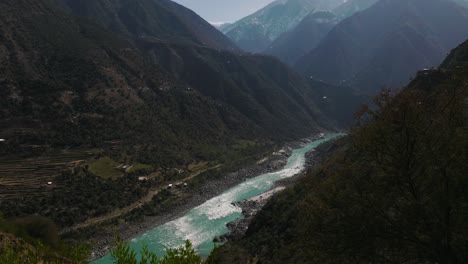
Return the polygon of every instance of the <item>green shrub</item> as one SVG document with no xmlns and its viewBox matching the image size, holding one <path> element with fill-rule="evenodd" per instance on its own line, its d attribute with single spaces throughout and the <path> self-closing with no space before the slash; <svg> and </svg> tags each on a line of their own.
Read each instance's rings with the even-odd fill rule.
<svg viewBox="0 0 468 264">
<path fill-rule="evenodd" d="M 4 220 L 0 211 L 0 263 L 12 264 L 35 263 L 53 264 L 72 263 L 78 264 L 87 262 L 90 250 L 90 246 L 86 244 L 76 245 L 67 244 L 60 241 L 56 225 L 50 220 L 44 217 L 34 216 L 20 218 L 9 220 Z"/>
<path fill-rule="evenodd" d="M 206 263 L 204 264 L 212 263 L 213 258 L 209 257 L 206 261 L 202 261 L 202 258 L 198 255 L 196 253 L 190 241 L 188 239 L 183 246 L 178 248 L 172 249 L 167 249 L 166 255 L 162 257 L 158 257 L 155 253 L 150 251 L 145 245 L 140 253 L 142 258 L 138 259 L 137 254 L 134 250 L 131 249 L 129 243 L 127 242 L 118 241 L 116 247 L 111 250 L 111 255 L 113 260 L 118 264 L 199 264 Z M 212 251 L 216 253 L 216 250 Z"/>
</svg>

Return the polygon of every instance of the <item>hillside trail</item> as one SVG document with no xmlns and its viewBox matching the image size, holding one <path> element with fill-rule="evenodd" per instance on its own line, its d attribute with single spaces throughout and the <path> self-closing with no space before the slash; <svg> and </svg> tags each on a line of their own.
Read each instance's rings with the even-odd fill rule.
<svg viewBox="0 0 468 264">
<path fill-rule="evenodd" d="M 112 220 L 122 216 L 132 211 L 133 210 L 141 207 L 145 204 L 150 202 L 154 196 L 167 187 L 166 183 L 165 185 L 158 187 L 159 188 L 150 189 L 146 195 L 133 203 L 125 207 L 117 209 L 112 212 L 108 214 L 97 217 L 90 218 L 84 222 L 62 230 L 59 234 L 64 234 L 81 229 L 100 224 L 104 222 Z M 202 173 L 219 168 L 223 165 L 220 164 L 215 166 L 214 166 L 203 169 L 193 173 L 182 179 L 171 184 L 177 185 L 192 179 L 201 174 Z"/>
</svg>

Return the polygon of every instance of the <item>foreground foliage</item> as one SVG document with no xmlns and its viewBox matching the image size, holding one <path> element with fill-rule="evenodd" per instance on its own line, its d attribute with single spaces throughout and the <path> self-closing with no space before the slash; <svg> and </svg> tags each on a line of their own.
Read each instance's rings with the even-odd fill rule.
<svg viewBox="0 0 468 264">
<path fill-rule="evenodd" d="M 89 252 L 89 246 L 84 244 L 82 245 L 69 245 L 64 243 L 59 240 L 56 227 L 50 220 L 40 217 L 30 217 L 12 220 L 8 221 L 3 219 L 3 216 L 0 212 L 0 263 L 11 264 L 37 263 L 52 264 L 57 264 L 72 263 L 76 264 L 87 263 Z"/>
<path fill-rule="evenodd" d="M 40 217 L 31 217 L 6 221 L 0 212 L 0 263 L 11 264 L 37 263 L 50 264 L 77 264 L 88 263 L 89 253 L 89 245 L 69 245 L 64 243 L 59 240 L 56 227 L 50 220 Z M 195 251 L 190 241 L 186 241 L 184 246 L 172 249 L 167 249 L 165 256 L 159 257 L 146 246 L 143 249 L 139 254 L 130 248 L 129 243 L 118 240 L 117 244 L 111 251 L 111 255 L 114 262 L 118 264 L 209 264 L 214 263 L 213 258 L 217 251 L 216 247 L 209 259 L 204 261 Z"/>
<path fill-rule="evenodd" d="M 196 254 L 192 246 L 191 242 L 187 240 L 184 246 L 178 248 L 166 250 L 166 255 L 162 257 L 158 257 L 155 253 L 150 251 L 145 245 L 140 253 L 141 257 L 138 257 L 136 252 L 131 249 L 128 242 L 118 242 L 115 248 L 111 251 L 111 255 L 116 264 L 195 264 L 210 263 L 210 260 L 203 262 L 200 256 Z"/>
</svg>

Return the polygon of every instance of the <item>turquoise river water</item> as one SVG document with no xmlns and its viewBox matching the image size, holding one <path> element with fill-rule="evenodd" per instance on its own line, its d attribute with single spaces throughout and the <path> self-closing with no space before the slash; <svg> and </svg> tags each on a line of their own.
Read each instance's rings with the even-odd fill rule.
<svg viewBox="0 0 468 264">
<path fill-rule="evenodd" d="M 155 228 L 131 240 L 130 244 L 132 248 L 138 252 L 146 245 L 160 256 L 164 255 L 164 249 L 182 246 L 187 239 L 191 241 L 199 254 L 203 256 L 208 256 L 214 246 L 212 239 L 228 232 L 226 225 L 228 223 L 242 217 L 240 208 L 232 205 L 232 203 L 240 201 L 257 196 L 270 190 L 275 182 L 295 175 L 304 170 L 305 164 L 305 154 L 321 144 L 343 135 L 344 134 L 330 134 L 321 139 L 313 141 L 306 145 L 293 151 L 284 168 L 279 171 L 260 175 L 250 179 L 226 191 L 220 195 L 211 199 L 187 212 L 184 216 Z M 113 262 L 109 254 L 91 263 L 94 264 L 111 264 Z"/>
</svg>

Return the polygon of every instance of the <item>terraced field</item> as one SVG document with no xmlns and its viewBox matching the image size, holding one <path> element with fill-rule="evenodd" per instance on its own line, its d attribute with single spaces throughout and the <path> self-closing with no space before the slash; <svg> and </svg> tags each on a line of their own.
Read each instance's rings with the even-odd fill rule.
<svg viewBox="0 0 468 264">
<path fill-rule="evenodd" d="M 10 157 L 0 157 L 0 200 L 3 201 L 12 199 L 32 197 L 40 197 L 55 188 L 61 188 L 61 182 L 54 182 L 55 177 L 59 175 L 65 169 L 74 167 L 83 163 L 90 157 L 94 156 L 100 151 L 95 149 L 92 150 L 89 149 L 85 150 L 78 150 L 57 152 L 46 156 L 32 158 Z"/>
</svg>

